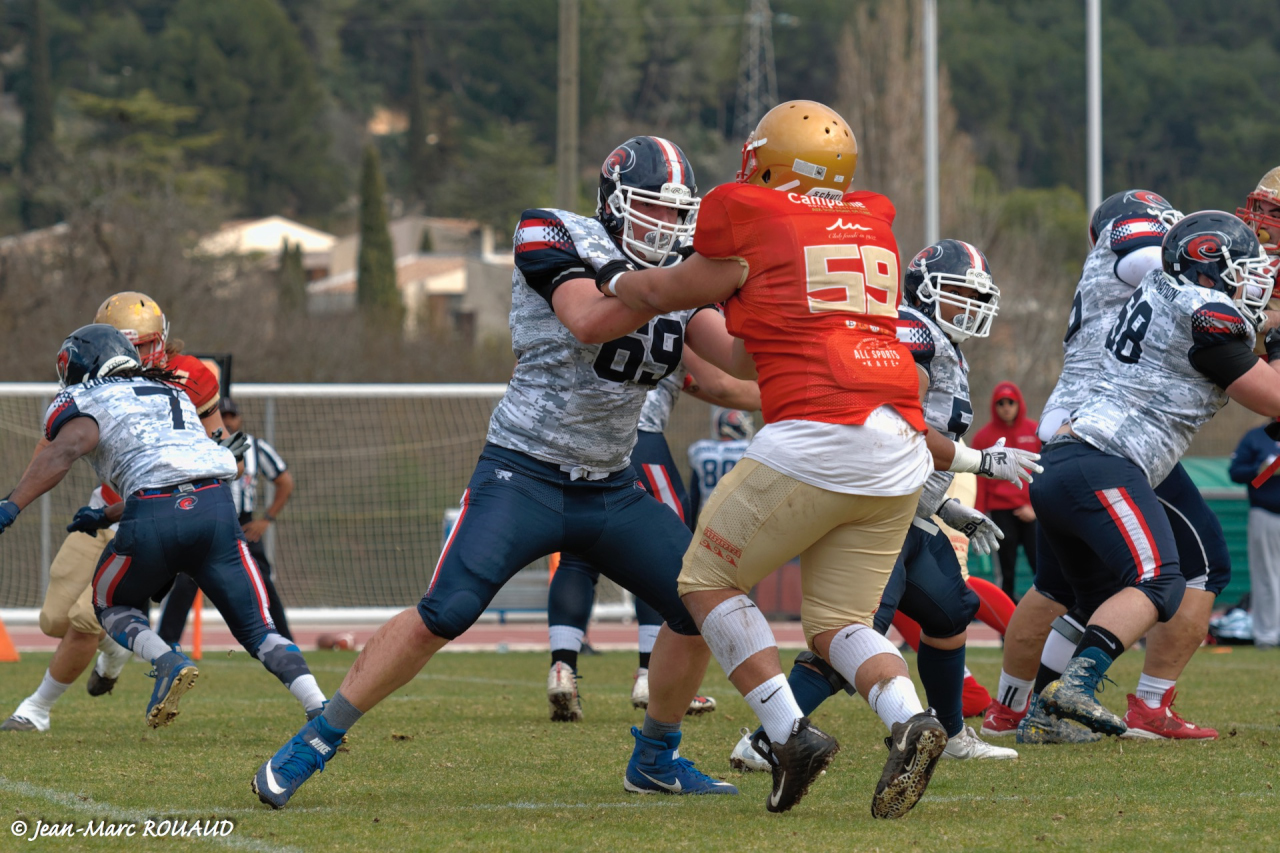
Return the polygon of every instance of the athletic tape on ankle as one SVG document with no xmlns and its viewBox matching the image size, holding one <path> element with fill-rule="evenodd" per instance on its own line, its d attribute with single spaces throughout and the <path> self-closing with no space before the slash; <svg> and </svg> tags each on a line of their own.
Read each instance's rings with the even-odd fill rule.
<svg viewBox="0 0 1280 853">
<path fill-rule="evenodd" d="M 877 655 L 890 654 L 902 659 L 901 654 L 895 646 L 884 637 L 871 628 L 863 625 L 852 625 L 838 631 L 830 646 L 829 653 L 829 661 L 834 669 L 842 675 L 850 684 L 854 683 L 857 670 L 871 658 Z"/>
<path fill-rule="evenodd" d="M 1074 655 L 1079 638 L 1084 632 L 1079 632 L 1075 640 L 1070 639 L 1067 635 L 1058 630 L 1058 620 L 1056 620 L 1045 642 L 1041 657 L 1041 664 L 1056 672 L 1061 673 Z"/>
<path fill-rule="evenodd" d="M 1059 633 L 1074 645 L 1078 644 L 1084 633 L 1084 628 L 1068 615 L 1064 615 L 1056 618 L 1051 625 L 1051 629 Z"/>
<path fill-rule="evenodd" d="M 738 595 L 721 603 L 709 613 L 702 624 L 701 633 L 711 651 L 726 673 L 730 675 L 745 661 L 757 652 L 776 647 L 776 641 L 766 619 L 753 602 L 746 595 Z"/>
</svg>

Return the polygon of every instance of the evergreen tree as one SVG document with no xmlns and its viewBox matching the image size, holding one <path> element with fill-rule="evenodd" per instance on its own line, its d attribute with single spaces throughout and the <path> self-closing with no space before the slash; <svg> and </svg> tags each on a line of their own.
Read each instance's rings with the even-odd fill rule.
<svg viewBox="0 0 1280 853">
<path fill-rule="evenodd" d="M 20 214 L 25 227 L 29 229 L 44 227 L 55 223 L 58 218 L 57 210 L 47 199 L 42 191 L 51 177 L 55 161 L 52 71 L 43 0 L 30 0 L 30 18 L 27 36 L 28 76 L 24 106 L 23 144 L 21 153 L 22 181 L 20 204 Z"/>
<path fill-rule="evenodd" d="M 278 290 L 278 303 L 282 312 L 295 314 L 305 310 L 307 277 L 303 264 L 303 253 L 301 243 L 290 245 L 286 238 L 282 244 L 277 282 Z"/>
<path fill-rule="evenodd" d="M 370 143 L 364 150 L 361 181 L 360 232 L 361 239 L 357 268 L 357 301 L 363 313 L 389 321 L 399 321 L 404 313 L 396 281 L 395 259 L 388 224 L 385 202 L 385 185 L 377 149 Z"/>
</svg>

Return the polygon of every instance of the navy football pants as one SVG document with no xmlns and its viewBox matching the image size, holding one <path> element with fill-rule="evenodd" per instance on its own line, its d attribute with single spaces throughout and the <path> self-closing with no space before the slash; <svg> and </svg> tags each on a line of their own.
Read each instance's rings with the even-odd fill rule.
<svg viewBox="0 0 1280 853">
<path fill-rule="evenodd" d="M 907 533 L 903 547 L 881 598 L 880 606 L 874 618 L 874 629 L 882 634 L 887 634 L 895 613 L 899 611 L 916 621 L 925 635 L 939 639 L 947 639 L 965 631 L 979 609 L 980 603 L 977 595 L 966 585 L 954 548 L 949 539 L 937 526 L 926 520 L 915 518 Z"/>
</svg>

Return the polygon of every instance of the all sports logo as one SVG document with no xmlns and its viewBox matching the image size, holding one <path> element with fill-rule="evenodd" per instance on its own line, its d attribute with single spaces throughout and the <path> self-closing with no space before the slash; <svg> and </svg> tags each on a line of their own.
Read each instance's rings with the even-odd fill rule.
<svg viewBox="0 0 1280 853">
<path fill-rule="evenodd" d="M 176 501 L 176 507 L 181 510 L 191 510 L 196 506 L 198 499 L 194 496 L 185 496 Z"/>
</svg>

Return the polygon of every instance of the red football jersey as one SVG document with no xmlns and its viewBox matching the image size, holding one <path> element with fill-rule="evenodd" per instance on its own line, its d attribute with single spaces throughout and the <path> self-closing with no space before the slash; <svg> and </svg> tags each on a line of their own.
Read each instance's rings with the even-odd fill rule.
<svg viewBox="0 0 1280 853">
<path fill-rule="evenodd" d="M 178 376 L 201 417 L 205 417 L 216 408 L 220 399 L 219 381 L 210 369 L 199 359 L 191 355 L 177 354 L 168 357 L 166 368 Z"/>
<path fill-rule="evenodd" d="M 700 204 L 694 246 L 698 253 L 710 259 L 741 259 L 749 270 L 743 286 L 724 303 L 729 333 L 743 339 L 757 366 L 765 423 L 798 420 L 860 425 L 880 405 L 890 405 L 917 430 L 925 431 L 917 371 L 910 351 L 897 339 L 896 328 L 900 291 L 899 255 L 891 227 L 895 212 L 890 200 L 872 192 L 851 192 L 838 202 L 744 184 L 726 184 L 712 190 Z"/>
</svg>

